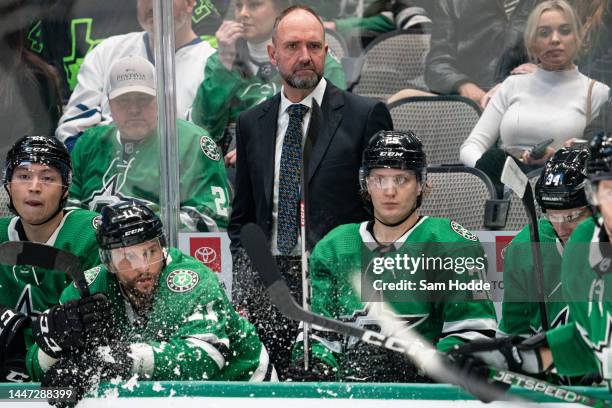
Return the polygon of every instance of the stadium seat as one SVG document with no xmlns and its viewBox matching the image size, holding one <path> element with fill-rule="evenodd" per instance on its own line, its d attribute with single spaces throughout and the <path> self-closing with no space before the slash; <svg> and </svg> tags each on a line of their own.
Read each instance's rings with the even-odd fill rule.
<svg viewBox="0 0 612 408">
<path fill-rule="evenodd" d="M 481 110 L 474 102 L 466 98 L 458 96 L 417 96 L 401 99 L 389 105 L 389 109 L 393 120 L 395 130 L 412 130 L 420 137 L 423 143 L 427 157 L 428 165 L 455 164 L 460 163 L 459 156 L 460 146 L 467 138 L 480 117 Z"/>
<path fill-rule="evenodd" d="M 0 217 L 11 216 L 13 215 L 11 211 L 8 209 L 9 197 L 4 187 L 0 187 Z"/>
<path fill-rule="evenodd" d="M 528 216 L 521 199 L 513 192 L 508 192 L 510 200 L 510 206 L 508 212 L 508 216 L 504 230 L 519 231 L 529 223 Z M 541 169 L 537 169 L 527 174 L 530 183 L 535 195 L 535 184 L 537 181 L 541 172 Z M 536 215 L 539 219 L 541 211 L 536 201 L 535 205 L 536 211 Z"/>
<path fill-rule="evenodd" d="M 430 39 L 430 34 L 414 33 L 407 31 L 392 31 L 378 37 L 365 49 L 357 83 L 352 87 L 352 91 L 357 94 L 384 100 L 399 91 L 406 88 L 413 88 L 427 90 L 424 80 L 425 59 L 429 51 Z"/>
<path fill-rule="evenodd" d="M 343 37 L 337 32 L 333 30 L 325 28 L 326 41 L 329 47 L 329 52 L 334 56 L 340 61 L 344 58 L 348 56 L 348 48 L 346 43 Z"/>
<path fill-rule="evenodd" d="M 432 188 L 424 197 L 419 214 L 450 218 L 470 230 L 475 231 L 485 229 L 484 220 L 485 204 L 487 200 L 495 198 L 495 189 L 489 178 L 481 170 L 462 166 L 444 166 L 440 167 L 427 167 L 428 174 L 427 179 Z"/>
</svg>

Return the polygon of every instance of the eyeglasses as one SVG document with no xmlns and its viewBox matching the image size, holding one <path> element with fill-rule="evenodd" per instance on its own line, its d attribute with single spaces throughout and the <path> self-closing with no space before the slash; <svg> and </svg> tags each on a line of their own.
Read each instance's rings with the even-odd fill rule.
<svg viewBox="0 0 612 408">
<path fill-rule="evenodd" d="M 381 176 L 379 175 L 369 175 L 366 180 L 368 187 L 382 190 L 393 187 L 395 188 L 399 188 L 407 184 L 414 176 L 408 175 Z"/>
<path fill-rule="evenodd" d="M 561 214 L 550 214 L 549 212 L 543 213 L 544 218 L 545 218 L 552 223 L 569 223 L 578 221 L 584 218 L 584 216 L 588 214 L 589 210 L 586 208 L 573 211 L 569 213 Z"/>
</svg>

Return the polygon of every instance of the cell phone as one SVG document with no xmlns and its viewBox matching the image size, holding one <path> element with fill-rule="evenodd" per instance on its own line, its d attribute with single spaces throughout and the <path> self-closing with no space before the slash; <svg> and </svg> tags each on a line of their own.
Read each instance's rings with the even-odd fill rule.
<svg viewBox="0 0 612 408">
<path fill-rule="evenodd" d="M 536 160 L 542 158 L 544 155 L 548 146 L 555 141 L 551 138 L 535 145 L 529 150 L 529 154 L 531 158 Z"/>
</svg>

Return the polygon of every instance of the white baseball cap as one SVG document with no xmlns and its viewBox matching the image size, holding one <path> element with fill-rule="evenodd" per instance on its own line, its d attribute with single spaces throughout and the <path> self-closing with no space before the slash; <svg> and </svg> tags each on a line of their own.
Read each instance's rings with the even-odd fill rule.
<svg viewBox="0 0 612 408">
<path fill-rule="evenodd" d="M 109 83 L 109 91 L 108 98 L 111 100 L 119 96 L 129 92 L 139 92 L 154 96 L 156 96 L 155 73 L 155 68 L 147 59 L 137 56 L 128 56 L 115 61 L 110 68 Z"/>
</svg>

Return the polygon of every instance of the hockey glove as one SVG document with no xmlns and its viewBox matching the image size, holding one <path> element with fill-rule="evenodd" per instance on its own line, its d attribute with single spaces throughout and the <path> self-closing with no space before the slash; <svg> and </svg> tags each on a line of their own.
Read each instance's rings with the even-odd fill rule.
<svg viewBox="0 0 612 408">
<path fill-rule="evenodd" d="M 71 388 L 74 393 L 74 401 L 71 402 L 49 399 L 48 403 L 59 408 L 74 407 L 94 385 L 100 379 L 96 374 L 96 369 L 88 363 L 85 355 L 79 355 L 71 353 L 65 353 L 65 355 L 50 368 L 44 375 L 41 382 L 41 387 L 54 387 Z"/>
<path fill-rule="evenodd" d="M 543 365 L 538 349 L 547 345 L 545 334 L 542 333 L 527 339 L 517 336 L 504 337 L 489 341 L 476 341 L 457 346 L 450 352 L 451 356 L 455 356 L 460 362 L 461 358 L 460 355 L 469 355 L 478 358 L 486 365 L 498 368 L 509 370 L 514 372 L 530 374 L 537 374 L 545 371 Z"/>
<path fill-rule="evenodd" d="M 99 344 L 106 344 L 112 325 L 112 305 L 104 294 L 98 293 L 90 297 L 70 301 L 62 305 L 57 305 L 42 313 L 33 323 L 33 333 L 36 342 L 45 353 L 54 358 L 59 358 L 64 351 L 77 348 L 89 347 Z"/>
<path fill-rule="evenodd" d="M 462 374 L 459 379 L 459 385 L 484 402 L 490 402 L 489 393 L 485 396 L 480 392 L 481 386 L 475 386 L 475 381 L 495 387 L 497 393 L 506 392 L 511 385 L 489 379 L 490 367 L 508 369 L 514 372 L 534 374 L 544 372 L 539 354 L 538 348 L 547 344 L 543 333 L 526 340 L 518 336 L 501 338 L 493 340 L 477 341 L 455 346 L 448 354 L 450 362 L 459 367 Z"/>
<path fill-rule="evenodd" d="M 310 362 L 309 370 L 304 369 L 304 360 L 300 359 L 288 367 L 284 376 L 289 380 L 296 382 L 324 382 L 337 381 L 336 376 L 337 370 L 319 360 L 315 360 Z"/>
<path fill-rule="evenodd" d="M 23 332 L 30 322 L 28 317 L 16 311 L 0 305 L 0 382 L 22 382 L 30 380 L 25 367 L 25 361 L 26 347 Z"/>
</svg>

